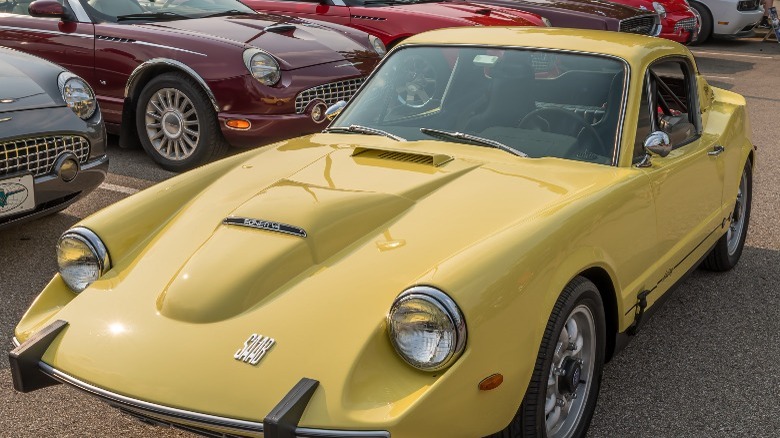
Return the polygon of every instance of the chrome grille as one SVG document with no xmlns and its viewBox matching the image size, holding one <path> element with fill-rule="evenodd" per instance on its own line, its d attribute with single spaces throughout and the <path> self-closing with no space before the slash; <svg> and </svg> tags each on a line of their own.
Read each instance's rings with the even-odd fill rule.
<svg viewBox="0 0 780 438">
<path fill-rule="evenodd" d="M 322 100 L 329 106 L 334 104 L 340 100 L 348 101 L 351 98 L 363 82 L 365 78 L 355 78 L 322 85 L 305 90 L 298 94 L 295 101 L 295 109 L 297 114 L 302 114 L 311 101 L 318 99 Z"/>
<path fill-rule="evenodd" d="M 679 21 L 675 24 L 674 31 L 676 32 L 680 30 L 690 31 L 694 31 L 696 27 L 696 19 L 694 16 L 689 18 L 683 19 Z"/>
<path fill-rule="evenodd" d="M 619 30 L 621 32 L 649 35 L 654 35 L 656 28 L 656 17 L 653 15 L 644 15 L 646 16 L 635 17 L 623 20 L 620 21 Z"/>
<path fill-rule="evenodd" d="M 0 142 L 0 176 L 22 172 L 32 173 L 34 177 L 42 176 L 51 172 L 57 158 L 61 154 L 68 151 L 74 153 L 82 164 L 88 160 L 90 149 L 89 140 L 80 136 L 48 136 L 43 137 L 20 139 L 12 141 Z"/>
</svg>

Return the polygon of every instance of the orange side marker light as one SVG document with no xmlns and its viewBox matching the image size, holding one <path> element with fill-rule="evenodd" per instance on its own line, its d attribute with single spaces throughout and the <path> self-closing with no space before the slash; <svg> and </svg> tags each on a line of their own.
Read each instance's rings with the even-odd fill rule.
<svg viewBox="0 0 780 438">
<path fill-rule="evenodd" d="M 484 379 L 480 382 L 478 386 L 480 390 L 485 391 L 491 390 L 496 388 L 503 383 L 503 375 L 498 373 L 489 376 Z"/>
</svg>

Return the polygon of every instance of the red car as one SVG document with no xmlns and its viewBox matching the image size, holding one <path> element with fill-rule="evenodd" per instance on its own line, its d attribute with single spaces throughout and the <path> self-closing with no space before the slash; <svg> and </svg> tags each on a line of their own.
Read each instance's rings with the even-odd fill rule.
<svg viewBox="0 0 780 438">
<path fill-rule="evenodd" d="M 611 1 L 644 10 L 654 11 L 660 15 L 661 31 L 657 36 L 679 42 L 683 44 L 689 44 L 694 42 L 699 30 L 700 22 L 698 16 L 685 0 L 609 0 Z"/>
<path fill-rule="evenodd" d="M 549 21 L 535 14 L 514 9 L 476 4 L 460 1 L 454 2 L 434 0 L 405 0 L 401 1 L 389 0 L 324 0 L 317 2 L 302 0 L 242 0 L 246 5 L 258 11 L 271 12 L 341 24 L 355 28 L 376 36 L 389 48 L 405 38 L 418 33 L 439 28 L 467 26 L 550 26 Z"/>
<path fill-rule="evenodd" d="M 172 0 L 140 3 L 134 0 L 39 0 L 29 3 L 19 0 L 0 4 L 0 44 L 33 54 L 66 67 L 88 81 L 95 91 L 109 132 L 121 133 L 120 141 L 124 146 L 138 139 L 154 160 L 167 169 L 177 171 L 188 169 L 219 156 L 228 146 L 251 147 L 274 139 L 321 130 L 326 106 L 350 97 L 384 55 L 384 47 L 378 38 L 346 27 L 266 14 L 258 14 L 236 0 Z"/>
</svg>

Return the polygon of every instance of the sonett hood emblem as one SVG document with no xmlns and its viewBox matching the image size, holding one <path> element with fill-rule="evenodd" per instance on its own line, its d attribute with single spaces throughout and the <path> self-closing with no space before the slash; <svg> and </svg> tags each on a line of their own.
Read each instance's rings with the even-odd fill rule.
<svg viewBox="0 0 780 438">
<path fill-rule="evenodd" d="M 303 238 L 307 237 L 306 231 L 301 228 L 292 225 L 265 220 L 239 217 L 228 217 L 223 220 L 223 224 L 240 226 L 288 234 Z"/>
<path fill-rule="evenodd" d="M 236 351 L 234 355 L 234 359 L 253 365 L 258 364 L 269 350 L 276 344 L 275 339 L 258 334 L 252 334 L 244 343 L 243 347 Z"/>
</svg>

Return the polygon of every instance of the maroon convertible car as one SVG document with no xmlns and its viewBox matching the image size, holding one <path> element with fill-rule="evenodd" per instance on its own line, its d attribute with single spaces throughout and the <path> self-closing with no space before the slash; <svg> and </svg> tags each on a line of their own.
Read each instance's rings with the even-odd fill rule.
<svg viewBox="0 0 780 438">
<path fill-rule="evenodd" d="M 221 155 L 228 145 L 251 147 L 279 138 L 321 130 L 326 106 L 350 97 L 384 54 L 385 48 L 379 38 L 339 25 L 256 13 L 236 0 L 36 0 L 0 0 L 0 44 L 34 54 L 68 68 L 88 81 L 97 95 L 109 132 L 121 133 L 121 145 L 132 144 L 136 138 L 157 163 L 170 170 L 179 171 L 191 168 Z"/>
</svg>

